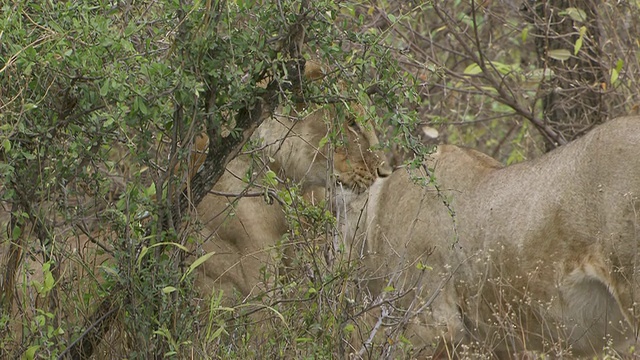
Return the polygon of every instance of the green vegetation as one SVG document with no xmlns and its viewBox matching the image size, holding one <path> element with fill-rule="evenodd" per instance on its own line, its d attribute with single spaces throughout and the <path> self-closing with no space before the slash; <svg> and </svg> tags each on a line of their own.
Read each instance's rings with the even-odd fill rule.
<svg viewBox="0 0 640 360">
<path fill-rule="evenodd" d="M 264 264 L 263 277 L 280 285 L 273 293 L 228 305 L 218 291 L 203 300 L 193 288 L 195 269 L 210 257 L 195 259 L 194 250 L 201 241 L 195 209 L 239 150 L 253 150 L 249 137 L 262 120 L 279 106 L 289 109 L 295 104 L 364 102 L 395 165 L 419 160 L 429 150 L 419 129 L 425 125 L 439 129 L 441 139 L 476 147 L 507 163 L 517 162 L 575 138 L 603 120 L 638 110 L 639 99 L 638 4 L 600 5 L 586 0 L 576 7 L 559 6 L 550 23 L 548 8 L 517 9 L 498 1 L 463 2 L 283 0 L 187 1 L 36 1 L 2 2 L 0 13 L 0 220 L 8 234 L 0 240 L 0 357 L 35 359 L 64 357 L 127 358 L 340 358 L 360 349 L 351 348 L 350 338 L 367 339 L 354 324 L 366 308 L 357 286 L 358 260 L 342 243 L 329 200 L 310 205 L 293 183 L 277 188 L 291 229 L 272 252 L 273 263 Z M 190 151 L 197 135 L 203 132 L 211 139 L 203 166 L 193 178 L 186 180 Z M 304 82 L 299 75 L 310 60 L 321 61 L 330 71 L 322 84 Z M 411 352 L 409 341 L 389 345 Z M 283 255 L 283 243 L 293 244 L 293 254 Z M 284 257 L 293 259 L 284 272 L 279 261 Z M 338 143 L 335 135 L 324 140 Z"/>
</svg>

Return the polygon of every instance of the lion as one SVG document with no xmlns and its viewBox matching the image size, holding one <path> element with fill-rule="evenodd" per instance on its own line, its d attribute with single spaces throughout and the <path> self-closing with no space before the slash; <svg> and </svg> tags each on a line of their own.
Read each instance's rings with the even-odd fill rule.
<svg viewBox="0 0 640 360">
<path fill-rule="evenodd" d="M 373 357 L 381 351 L 378 347 L 406 338 L 413 346 L 412 356 L 463 357 L 466 351 L 478 351 L 499 358 L 511 358 L 529 351 L 554 356 L 594 356 L 606 351 L 627 355 L 636 343 L 640 322 L 639 260 L 640 228 L 640 116 L 614 119 L 594 129 L 583 137 L 534 160 L 506 167 L 483 153 L 450 145 L 441 145 L 425 164 L 430 174 L 422 170 L 397 170 L 389 177 L 377 180 L 367 193 L 361 195 L 351 203 L 347 230 L 358 235 L 353 246 L 361 250 L 367 288 L 376 299 L 368 305 L 379 310 L 378 322 L 390 326 L 386 334 L 367 320 L 360 324 L 365 346 L 356 348 L 357 355 Z M 428 179 L 433 174 L 433 181 L 418 185 L 414 179 Z"/>
<path fill-rule="evenodd" d="M 311 111 L 300 120 L 293 116 L 285 116 L 280 108 L 273 117 L 266 119 L 257 130 L 254 138 L 262 141 L 264 163 L 281 177 L 300 185 L 302 196 L 310 202 L 325 199 L 325 190 L 333 185 L 333 171 L 341 193 L 339 203 L 344 205 L 350 197 L 367 189 L 378 176 L 385 176 L 391 173 L 391 169 L 385 161 L 385 155 L 377 148 L 379 143 L 372 122 L 364 119 L 364 110 L 358 103 L 345 108 L 338 105 L 325 105 Z M 268 204 L 260 194 L 264 194 L 266 189 L 257 182 L 267 170 L 264 164 L 253 161 L 249 155 L 241 155 L 230 162 L 223 176 L 197 207 L 198 219 L 204 224 L 202 251 L 215 254 L 200 267 L 195 286 L 204 294 L 210 294 L 213 289 L 221 289 L 226 294 L 238 293 L 244 297 L 265 291 L 265 282 L 261 277 L 261 270 L 269 261 L 269 255 L 289 229 L 282 206 L 276 202 Z M 332 148 L 324 138 L 337 133 L 340 142 Z M 251 184 L 242 180 L 248 173 Z M 334 169 L 327 168 L 330 162 Z"/>
</svg>

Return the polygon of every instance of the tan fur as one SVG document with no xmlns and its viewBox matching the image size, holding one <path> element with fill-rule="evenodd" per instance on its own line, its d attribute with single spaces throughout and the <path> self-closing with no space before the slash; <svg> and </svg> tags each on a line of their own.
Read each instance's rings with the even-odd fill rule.
<svg viewBox="0 0 640 360">
<path fill-rule="evenodd" d="M 397 170 L 390 177 L 376 181 L 368 195 L 363 194 L 351 204 L 354 215 L 364 208 L 366 214 L 356 230 L 357 216 L 351 216 L 348 230 L 361 236 L 355 245 L 362 249 L 369 289 L 375 295 L 381 294 L 388 299 L 404 294 L 390 309 L 394 317 L 386 320 L 387 325 L 397 319 L 409 319 L 404 335 L 415 345 L 416 356 L 461 354 L 460 344 L 477 346 L 476 350 L 503 358 L 512 358 L 527 349 L 554 356 L 589 356 L 602 353 L 607 345 L 621 354 L 628 354 L 629 347 L 637 344 L 636 335 L 640 322 L 639 259 L 640 226 L 640 116 L 614 119 L 572 143 L 535 160 L 504 168 L 483 153 L 444 144 L 430 161 L 440 193 L 431 185 L 424 187 L 414 184 L 406 170 Z M 376 345 L 389 344 L 382 328 L 376 336 Z M 390 332 L 386 335 L 397 341 L 398 333 Z M 397 292 L 382 292 L 390 284 Z M 427 174 L 412 172 L 424 178 Z M 427 266 L 421 271 L 419 262 Z"/>
<path fill-rule="evenodd" d="M 212 193 L 205 196 L 197 208 L 198 216 L 204 227 L 202 234 L 205 241 L 202 245 L 203 253 L 215 252 L 213 256 L 200 267 L 196 281 L 196 286 L 203 295 L 211 295 L 213 290 L 223 290 L 225 295 L 230 296 L 237 291 L 244 296 L 250 295 L 252 290 L 263 291 L 260 271 L 262 267 L 267 265 L 276 244 L 288 229 L 282 208 L 277 202 L 267 203 L 263 197 L 242 197 L 243 192 L 253 193 L 265 191 L 257 186 L 250 186 L 242 180 L 251 165 L 251 159 L 247 156 L 240 156 L 229 163 L 225 173 L 214 187 L 212 191 L 240 195 L 236 196 L 223 196 Z M 257 165 L 251 179 L 256 179 L 264 174 Z"/>
</svg>

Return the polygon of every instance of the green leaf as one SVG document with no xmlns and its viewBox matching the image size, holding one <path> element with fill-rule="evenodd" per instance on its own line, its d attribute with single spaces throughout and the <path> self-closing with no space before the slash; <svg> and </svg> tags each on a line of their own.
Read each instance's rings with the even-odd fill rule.
<svg viewBox="0 0 640 360">
<path fill-rule="evenodd" d="M 482 72 L 482 70 L 479 66 L 478 64 L 474 63 L 466 67 L 463 72 L 466 75 L 476 75 Z"/>
<path fill-rule="evenodd" d="M 582 46 L 583 42 L 583 38 L 581 37 L 579 37 L 576 41 L 575 45 L 574 46 L 574 55 L 577 55 Z"/>
<path fill-rule="evenodd" d="M 344 332 L 348 334 L 352 333 L 355 329 L 355 327 L 354 325 L 350 323 L 351 324 L 347 324 L 343 329 Z"/>
<path fill-rule="evenodd" d="M 210 252 L 206 254 L 205 254 L 197 259 L 190 265 L 188 269 L 183 275 L 180 280 L 181 282 L 199 266 L 209 259 L 209 258 L 215 254 L 215 252 Z"/>
<path fill-rule="evenodd" d="M 577 55 L 579 51 L 583 44 L 583 38 L 587 31 L 587 28 L 584 26 L 582 26 L 579 31 L 580 35 L 576 42 L 574 46 L 574 55 Z"/>
<path fill-rule="evenodd" d="M 264 180 L 267 185 L 273 187 L 277 186 L 277 177 L 276 173 L 271 170 L 270 170 L 265 173 Z"/>
<path fill-rule="evenodd" d="M 207 340 L 212 341 L 218 338 L 225 331 L 224 327 L 219 327 L 216 331 L 211 334 L 209 334 L 206 336 Z"/>
<path fill-rule="evenodd" d="M 617 81 L 619 76 L 619 72 L 615 69 L 612 69 L 611 73 L 610 80 L 611 85 L 614 85 Z"/>
<path fill-rule="evenodd" d="M 507 165 L 518 163 L 524 160 L 524 156 L 523 155 L 520 151 L 516 150 L 515 150 L 511 152 L 507 160 Z"/>
<path fill-rule="evenodd" d="M 487 61 L 486 64 L 488 67 L 492 67 L 496 70 L 502 74 L 506 75 L 514 71 L 515 67 L 510 65 L 495 61 Z M 474 63 L 466 67 L 463 72 L 466 75 L 476 75 L 482 72 L 481 68 L 478 64 Z"/>
<path fill-rule="evenodd" d="M 38 107 L 36 104 L 31 103 L 28 103 L 24 104 L 24 111 L 28 111 L 34 109 Z"/>
<path fill-rule="evenodd" d="M 21 155 L 25 157 L 25 159 L 30 160 L 34 160 L 36 157 L 36 155 L 32 153 L 23 151 L 22 153 L 21 151 Z"/>
<path fill-rule="evenodd" d="M 580 36 L 582 37 L 586 34 L 587 30 L 587 27 L 586 26 L 582 26 L 579 31 Z"/>
<path fill-rule="evenodd" d="M 138 107 L 140 111 L 143 115 L 148 115 L 149 113 L 148 109 L 143 98 L 138 98 L 140 99 L 138 103 Z"/>
<path fill-rule="evenodd" d="M 178 290 L 175 287 L 171 286 L 167 286 L 163 288 L 162 291 L 165 294 L 169 294 Z"/>
<path fill-rule="evenodd" d="M 280 195 L 281 200 L 287 205 L 290 206 L 293 204 L 293 200 L 290 192 L 286 191 L 288 192 L 280 192 L 279 197 Z"/>
<path fill-rule="evenodd" d="M 149 250 L 149 248 L 145 246 L 143 246 L 137 260 L 137 266 L 139 270 L 140 268 L 142 259 L 146 254 Z"/>
<path fill-rule="evenodd" d="M 510 73 L 514 70 L 514 66 L 508 65 L 500 62 L 494 61 L 490 61 L 492 62 L 487 62 L 489 63 L 494 67 L 495 67 L 497 71 L 504 75 L 506 75 Z"/>
<path fill-rule="evenodd" d="M 48 268 L 44 275 L 44 288 L 45 292 L 48 292 L 52 290 L 54 286 L 55 281 L 51 272 Z"/>
<path fill-rule="evenodd" d="M 564 49 L 554 49 L 556 50 L 551 50 L 548 52 L 548 56 L 553 59 L 563 61 L 567 60 L 571 57 L 571 53 L 568 50 Z"/>
<path fill-rule="evenodd" d="M 153 183 L 144 189 L 144 193 L 147 197 L 151 197 L 155 195 L 156 195 L 156 185 Z"/>
<path fill-rule="evenodd" d="M 528 27 L 524 27 L 521 34 L 522 42 L 525 43 L 528 37 L 529 29 Z"/>
<path fill-rule="evenodd" d="M 5 152 L 9 152 L 11 149 L 11 143 L 9 139 L 4 139 L 2 142 L 2 146 Z"/>
<path fill-rule="evenodd" d="M 391 292 L 395 291 L 395 288 L 392 286 L 388 286 L 384 288 L 383 291 L 384 292 Z"/>
<path fill-rule="evenodd" d="M 564 14 L 568 15 L 573 21 L 580 22 L 584 22 L 587 20 L 587 16 L 586 12 L 581 9 L 571 7 L 566 9 L 563 13 Z"/>
<path fill-rule="evenodd" d="M 43 284 L 36 280 L 33 280 L 32 283 L 38 293 L 43 295 L 46 294 L 52 290 L 55 282 L 52 274 L 50 270 L 51 264 L 50 262 L 45 262 L 42 266 L 43 280 Z"/>
<path fill-rule="evenodd" d="M 136 30 L 135 22 L 129 22 L 129 23 L 125 29 L 124 34 L 125 37 L 130 37 Z"/>
<path fill-rule="evenodd" d="M 159 335 L 169 339 L 171 336 L 170 332 L 165 328 L 161 328 L 157 330 L 155 330 L 154 329 L 153 334 Z"/>
<path fill-rule="evenodd" d="M 113 268 L 109 266 L 101 265 L 100 268 L 102 270 L 106 273 L 110 275 L 114 278 L 116 278 L 116 279 L 120 277 L 118 272 Z"/>
<path fill-rule="evenodd" d="M 101 96 L 105 96 L 108 94 L 109 88 L 109 78 L 106 78 L 101 87 L 99 92 Z"/>
<path fill-rule="evenodd" d="M 34 280 L 31 281 L 31 284 L 36 290 L 39 294 L 43 292 L 43 288 L 44 288 L 42 284 L 38 281 L 34 279 Z"/>
<path fill-rule="evenodd" d="M 147 254 L 150 249 L 161 246 L 174 246 L 188 253 L 188 249 L 184 246 L 178 243 L 172 242 L 161 242 L 152 245 L 148 247 L 144 246 L 143 247 L 137 260 L 137 264 L 138 268 L 140 268 L 141 262 L 143 257 Z"/>
<path fill-rule="evenodd" d="M 27 76 L 31 76 L 33 68 L 33 63 L 29 63 L 25 68 L 23 72 L 24 75 Z"/>
<path fill-rule="evenodd" d="M 38 349 L 39 349 L 40 345 L 33 345 L 29 347 L 28 347 L 26 351 L 23 354 L 21 358 L 24 360 L 30 360 L 35 359 L 35 354 Z"/>
<path fill-rule="evenodd" d="M 12 240 L 15 241 L 20 237 L 21 233 L 21 227 L 17 225 L 13 227 L 12 234 Z"/>
<path fill-rule="evenodd" d="M 327 143 L 329 139 L 328 138 L 327 136 L 323 137 L 319 142 L 319 148 L 320 148 L 324 147 Z"/>
</svg>

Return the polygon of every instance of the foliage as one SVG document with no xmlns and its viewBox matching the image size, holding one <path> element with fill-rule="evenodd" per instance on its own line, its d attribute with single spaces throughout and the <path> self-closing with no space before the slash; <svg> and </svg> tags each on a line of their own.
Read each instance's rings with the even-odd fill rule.
<svg viewBox="0 0 640 360">
<path fill-rule="evenodd" d="M 189 351 L 207 352 L 228 351 L 226 341 L 233 342 L 234 334 L 223 336 L 231 326 L 227 317 L 216 317 L 219 331 L 197 327 L 200 310 L 226 315 L 228 311 L 215 303 L 211 309 L 199 309 L 193 298 L 191 271 L 184 263 L 196 229 L 189 217 L 190 211 L 171 195 L 184 186 L 182 159 L 187 156 L 195 135 L 205 130 L 214 143 L 233 137 L 241 146 L 246 128 L 240 120 L 266 100 L 269 88 L 277 88 L 280 102 L 287 102 L 295 85 L 287 66 L 294 54 L 288 41 L 295 29 L 301 26 L 306 30 L 305 57 L 319 58 L 340 73 L 330 76 L 332 85 L 320 88 L 304 85 L 305 102 L 349 101 L 376 85 L 380 94 L 394 94 L 400 80 L 394 77 L 397 68 L 376 36 L 355 32 L 361 24 L 339 15 L 351 6 L 347 3 L 290 1 L 143 2 L 139 3 L 21 1 L 3 4 L 0 25 L 0 127 L 3 221 L 11 231 L 2 248 L 2 327 L 0 353 L 28 358 L 94 354 L 140 358 L 155 356 L 182 357 Z M 284 354 L 292 346 L 307 354 L 316 352 L 303 338 L 271 344 Z M 397 99 L 385 99 L 385 103 L 369 109 L 392 119 L 396 114 L 382 109 L 394 105 Z M 219 174 L 233 146 L 209 157 L 224 160 L 215 165 Z M 304 210 L 306 216 L 327 220 L 326 210 Z M 247 342 L 260 335 L 247 333 L 240 335 Z M 23 322 L 16 322 L 16 313 L 27 314 Z M 216 175 L 207 174 L 211 185 Z M 339 84 L 334 80 L 339 77 L 347 79 Z"/>
<path fill-rule="evenodd" d="M 357 7 L 353 12 L 367 16 L 365 29 L 381 35 L 407 76 L 406 81 L 414 80 L 419 89 L 421 101 L 409 103 L 420 115 L 417 121 L 441 130 L 443 140 L 477 148 L 505 162 L 519 161 L 555 147 L 582 135 L 596 124 L 615 117 L 637 112 L 638 94 L 638 63 L 639 46 L 636 40 L 640 31 L 636 22 L 640 9 L 635 3 L 604 3 L 593 1 L 454 1 L 416 2 L 382 1 Z"/>
<path fill-rule="evenodd" d="M 231 358 L 272 357 L 339 357 L 355 350 L 346 345 L 354 330 L 352 320 L 366 310 L 356 300 L 358 263 L 337 233 L 330 201 L 309 205 L 292 183 L 280 191 L 291 230 L 274 251 L 274 264 L 265 265 L 264 276 L 281 285 L 274 292 L 233 308 L 216 295 L 201 304 L 192 290 L 194 262 L 187 256 L 199 239 L 193 211 L 199 196 L 173 196 L 196 183 L 200 197 L 210 189 L 231 156 L 243 146 L 264 113 L 279 104 L 289 109 L 294 102 L 329 103 L 360 101 L 381 126 L 389 127 L 382 145 L 398 151 L 397 162 L 418 162 L 427 152 L 418 129 L 423 125 L 437 127 L 449 141 L 478 147 L 510 164 L 576 137 L 604 119 L 638 110 L 638 6 L 632 3 L 544 2 L 545 7 L 504 1 L 403 2 L 386 0 L 377 2 L 288 0 L 275 2 L 252 0 L 193 2 L 178 0 L 165 2 L 17 1 L 3 3 L 0 23 L 0 183 L 3 212 L 0 217 L 9 234 L 1 243 L 0 306 L 0 355 L 48 358 L 65 355 L 126 356 L 132 358 L 206 356 Z M 205 169 L 188 181 L 184 175 L 195 136 L 203 131 L 211 138 Z M 332 72 L 320 83 L 299 84 L 295 73 L 300 57 L 325 63 Z M 290 259 L 288 272 L 279 271 L 282 259 Z M 260 313 L 260 321 L 239 314 Z M 410 343 L 397 345 L 410 353 Z M 302 49 L 294 43 L 303 38 Z"/>
</svg>

